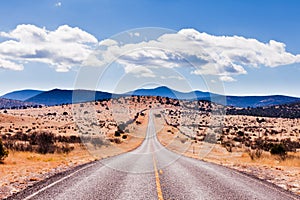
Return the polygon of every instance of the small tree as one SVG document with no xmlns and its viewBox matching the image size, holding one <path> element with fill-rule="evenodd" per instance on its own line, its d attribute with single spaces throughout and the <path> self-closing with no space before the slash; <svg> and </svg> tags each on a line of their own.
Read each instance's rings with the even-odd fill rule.
<svg viewBox="0 0 300 200">
<path fill-rule="evenodd" d="M 3 145 L 1 138 L 0 140 L 0 162 L 4 160 L 8 155 L 8 153 L 9 153 Z"/>
</svg>

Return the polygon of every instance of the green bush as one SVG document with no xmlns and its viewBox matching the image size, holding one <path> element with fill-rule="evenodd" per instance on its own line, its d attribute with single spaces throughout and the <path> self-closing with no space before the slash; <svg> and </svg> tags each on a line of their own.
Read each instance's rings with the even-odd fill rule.
<svg viewBox="0 0 300 200">
<path fill-rule="evenodd" d="M 2 161 L 8 156 L 8 152 L 5 147 L 4 148 L 1 138 L 0 140 L 0 161 Z"/>
</svg>

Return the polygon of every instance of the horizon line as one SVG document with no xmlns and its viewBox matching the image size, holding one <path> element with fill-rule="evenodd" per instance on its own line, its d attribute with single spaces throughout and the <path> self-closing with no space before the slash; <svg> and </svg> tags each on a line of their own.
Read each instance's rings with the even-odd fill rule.
<svg viewBox="0 0 300 200">
<path fill-rule="evenodd" d="M 56 87 L 47 89 L 31 88 L 24 88 L 13 90 L 12 91 L 0 94 L 0 98 L 10 93 L 22 91 L 27 90 L 35 90 L 45 92 L 57 89 L 60 90 L 83 90 L 99 92 L 105 92 L 113 94 L 120 95 L 129 93 L 133 92 L 137 90 L 148 90 L 155 89 L 163 87 L 165 87 L 169 89 L 174 91 L 183 93 L 200 92 L 207 92 L 213 94 L 219 95 L 223 95 L 227 97 L 233 96 L 238 97 L 251 97 L 270 96 L 285 96 L 289 97 L 300 98 L 300 96 L 287 94 L 278 94 L 280 93 L 272 94 L 263 94 L 259 93 L 255 94 L 251 93 L 252 94 L 225 94 L 227 93 L 222 94 L 218 94 L 207 91 L 202 90 L 200 89 L 196 89 L 188 91 L 183 91 L 177 90 L 167 86 L 163 85 L 159 86 L 151 88 L 140 88 L 131 90 L 121 93 L 117 93 L 110 91 L 106 90 L 102 90 L 96 89 L 98 90 L 83 88 L 60 88 Z"/>
</svg>

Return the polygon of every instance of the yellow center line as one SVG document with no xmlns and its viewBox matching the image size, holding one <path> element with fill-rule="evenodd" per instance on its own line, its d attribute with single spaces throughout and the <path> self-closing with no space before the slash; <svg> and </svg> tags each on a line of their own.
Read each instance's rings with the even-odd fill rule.
<svg viewBox="0 0 300 200">
<path fill-rule="evenodd" d="M 156 163 L 156 161 L 154 153 L 153 154 L 153 163 L 155 175 L 156 183 L 157 190 L 158 200 L 163 200 L 163 198 L 160 182 L 159 175 Z"/>
</svg>

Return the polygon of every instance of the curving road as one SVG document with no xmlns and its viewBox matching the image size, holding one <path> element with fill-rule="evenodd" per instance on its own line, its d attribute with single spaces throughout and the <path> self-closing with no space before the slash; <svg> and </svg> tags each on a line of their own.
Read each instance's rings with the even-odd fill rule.
<svg viewBox="0 0 300 200">
<path fill-rule="evenodd" d="M 117 156 L 95 162 L 87 165 L 67 175 L 36 186 L 14 196 L 13 199 L 59 199 L 63 200 L 70 199 L 74 200 L 81 199 L 110 199 L 115 200 L 122 199 L 126 200 L 135 199 L 183 199 L 187 200 L 192 199 L 220 199 L 224 200 L 243 199 L 254 199 L 279 200 L 300 199 L 300 198 L 273 185 L 245 175 L 233 170 L 224 167 L 194 159 L 181 156 L 166 149 L 159 143 L 156 137 L 154 124 L 151 113 L 149 117 L 149 121 L 146 138 L 142 145 L 134 151 Z"/>
</svg>

